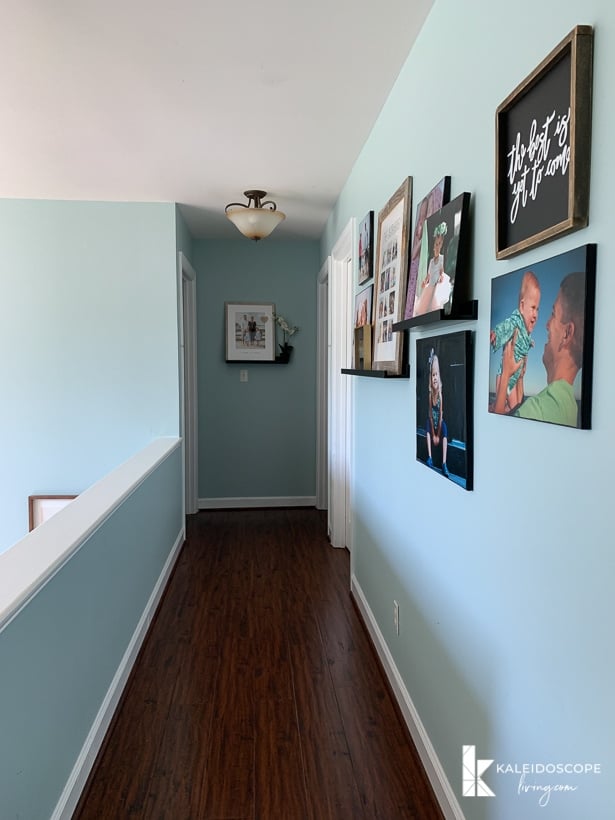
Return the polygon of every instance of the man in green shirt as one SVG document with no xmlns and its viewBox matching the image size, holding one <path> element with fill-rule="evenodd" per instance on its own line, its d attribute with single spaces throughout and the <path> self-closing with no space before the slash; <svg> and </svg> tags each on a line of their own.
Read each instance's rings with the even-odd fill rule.
<svg viewBox="0 0 615 820">
<path fill-rule="evenodd" d="M 578 372 L 582 366 L 584 327 L 585 273 L 571 273 L 563 279 L 547 325 L 547 341 L 542 355 L 547 377 L 547 387 L 534 396 L 527 399 L 512 413 L 516 416 L 576 427 L 578 426 L 578 409 L 572 385 Z M 503 350 L 502 373 L 495 401 L 494 412 L 505 412 L 506 388 L 510 378 L 524 364 L 515 362 L 514 355 L 516 333 Z"/>
</svg>

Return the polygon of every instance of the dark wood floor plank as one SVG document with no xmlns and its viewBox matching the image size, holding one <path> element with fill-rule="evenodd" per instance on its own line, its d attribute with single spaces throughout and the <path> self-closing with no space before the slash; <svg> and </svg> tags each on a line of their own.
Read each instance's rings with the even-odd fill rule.
<svg viewBox="0 0 615 820">
<path fill-rule="evenodd" d="M 302 758 L 295 703 L 291 700 L 267 699 L 259 699 L 256 705 L 256 756 L 255 779 L 255 820 L 269 820 L 273 818 L 304 818 L 308 816 Z"/>
<path fill-rule="evenodd" d="M 405 725 L 400 718 L 367 633 L 349 595 L 349 557 L 347 551 L 333 549 L 327 541 L 325 516 L 314 509 L 207 511 L 188 518 L 188 536 L 73 820 L 289 820 L 443 820 Z"/>
<path fill-rule="evenodd" d="M 300 740 L 303 756 L 308 803 L 306 817 L 310 820 L 358 820 L 364 816 L 339 708 L 317 622 L 313 616 L 307 613 L 303 619 L 295 619 L 291 628 L 289 637 L 294 693 L 297 710 Z"/>
</svg>

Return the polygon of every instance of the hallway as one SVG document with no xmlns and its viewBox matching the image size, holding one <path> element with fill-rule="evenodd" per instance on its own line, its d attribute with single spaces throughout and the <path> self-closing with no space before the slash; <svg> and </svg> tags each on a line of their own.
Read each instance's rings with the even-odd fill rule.
<svg viewBox="0 0 615 820">
<path fill-rule="evenodd" d="M 187 538 L 100 755 L 73 820 L 121 820 L 134 817 L 152 820 L 387 820 L 441 820 L 441 814 L 406 729 L 399 716 L 373 649 L 349 595 L 349 555 L 328 545 L 324 515 L 312 508 L 201 512 L 189 519 Z"/>
</svg>

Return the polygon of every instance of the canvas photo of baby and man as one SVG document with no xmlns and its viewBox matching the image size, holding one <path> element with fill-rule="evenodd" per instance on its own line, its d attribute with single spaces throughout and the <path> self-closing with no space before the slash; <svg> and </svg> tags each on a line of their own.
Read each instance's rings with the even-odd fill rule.
<svg viewBox="0 0 615 820">
<path fill-rule="evenodd" d="M 596 245 L 583 246 L 551 258 L 523 267 L 492 280 L 491 318 L 490 323 L 489 412 L 585 429 L 591 427 L 591 398 Z"/>
</svg>

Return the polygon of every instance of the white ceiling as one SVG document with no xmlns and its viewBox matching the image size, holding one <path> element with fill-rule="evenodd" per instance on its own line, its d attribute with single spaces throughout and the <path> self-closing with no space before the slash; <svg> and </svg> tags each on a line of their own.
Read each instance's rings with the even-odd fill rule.
<svg viewBox="0 0 615 820">
<path fill-rule="evenodd" d="M 0 193 L 1 197 L 125 201 L 170 201 L 180 203 L 190 229 L 196 237 L 236 237 L 236 230 L 223 215 L 229 201 L 244 201 L 244 189 L 264 188 L 288 217 L 274 234 L 280 238 L 319 237 L 329 214 L 434 0 L 385 0 L 359 4 L 353 0 L 270 0 L 217 3 L 207 0 L 0 0 Z"/>
</svg>

